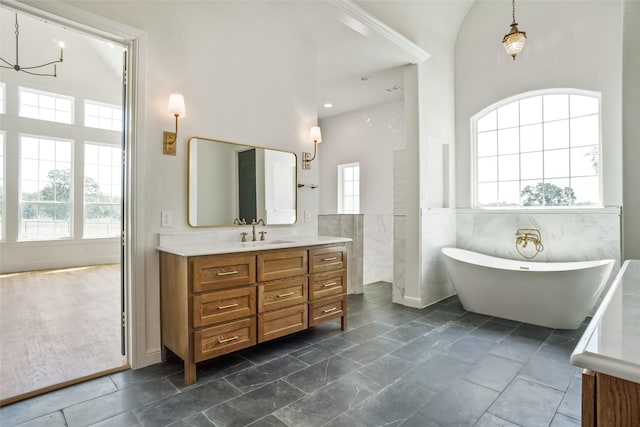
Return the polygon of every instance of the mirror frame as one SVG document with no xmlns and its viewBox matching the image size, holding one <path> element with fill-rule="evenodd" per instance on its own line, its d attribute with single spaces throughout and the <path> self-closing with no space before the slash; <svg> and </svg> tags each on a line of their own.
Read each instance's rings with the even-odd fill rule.
<svg viewBox="0 0 640 427">
<path fill-rule="evenodd" d="M 191 177 L 190 173 L 191 167 L 191 144 L 194 139 L 213 142 L 217 142 L 236 145 L 250 148 L 254 148 L 281 152 L 289 154 L 293 154 L 295 161 L 295 176 L 296 178 L 294 186 L 295 194 L 295 221 L 290 224 L 265 224 L 268 226 L 289 226 L 297 224 L 298 220 L 298 156 L 294 152 L 266 147 L 218 139 L 196 136 L 192 136 L 187 141 L 187 224 L 193 228 L 215 228 L 234 227 L 233 223 L 226 225 L 192 225 L 190 221 L 191 199 Z"/>
</svg>

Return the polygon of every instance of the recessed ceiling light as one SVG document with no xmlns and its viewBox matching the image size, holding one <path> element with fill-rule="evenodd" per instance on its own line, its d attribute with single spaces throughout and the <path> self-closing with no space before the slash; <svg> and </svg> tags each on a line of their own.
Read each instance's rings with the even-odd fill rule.
<svg viewBox="0 0 640 427">
<path fill-rule="evenodd" d="M 372 76 L 368 75 L 364 76 L 362 76 L 361 75 L 360 80 L 364 82 L 366 81 L 370 81 L 372 78 Z"/>
<path fill-rule="evenodd" d="M 332 108 L 333 106 L 333 104 L 331 103 L 327 103 L 329 102 L 325 103 L 324 102 L 323 107 L 328 108 Z"/>
</svg>

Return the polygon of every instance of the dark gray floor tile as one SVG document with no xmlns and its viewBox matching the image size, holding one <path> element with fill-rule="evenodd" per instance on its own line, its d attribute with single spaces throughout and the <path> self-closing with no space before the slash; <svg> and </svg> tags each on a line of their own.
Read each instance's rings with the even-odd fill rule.
<svg viewBox="0 0 640 427">
<path fill-rule="evenodd" d="M 155 427 L 170 424 L 191 416 L 212 406 L 223 402 L 239 395 L 241 393 L 226 381 L 221 379 L 190 389 L 167 398 L 153 405 L 147 406 L 142 410 L 134 409 L 134 414 L 140 421 L 143 426 Z"/>
<path fill-rule="evenodd" d="M 348 340 L 352 340 L 354 342 L 364 342 L 372 338 L 374 338 L 384 334 L 389 331 L 391 331 L 395 327 L 376 322 L 372 322 L 349 331 L 345 333 L 342 337 Z"/>
<path fill-rule="evenodd" d="M 131 369 L 110 375 L 111 379 L 119 389 L 123 389 L 135 384 L 153 381 L 165 376 L 181 372 L 183 367 L 183 362 L 176 357 L 178 356 L 168 356 L 167 362 L 159 363 L 136 370 L 131 370 Z"/>
<path fill-rule="evenodd" d="M 510 335 L 495 346 L 490 352 L 490 353 L 507 358 L 521 362 L 527 362 L 531 357 L 538 350 L 541 345 L 540 341 L 519 336 Z"/>
<path fill-rule="evenodd" d="M 517 377 L 496 400 L 490 408 L 488 412 L 499 417 L 520 425 L 524 427 L 532 427 L 545 426 L 550 424 L 554 416 L 563 396 L 562 392 Z"/>
<path fill-rule="evenodd" d="M 574 377 L 558 409 L 558 412 L 573 418 L 580 419 L 581 417 L 582 382 L 581 377 Z"/>
<path fill-rule="evenodd" d="M 239 354 L 246 359 L 255 364 L 262 364 L 289 354 L 309 345 L 308 340 L 300 339 L 294 336 L 285 337 L 259 344 L 259 345 L 240 351 Z"/>
<path fill-rule="evenodd" d="M 170 425 L 169 427 L 208 427 L 213 426 L 213 423 L 208 420 L 204 414 L 200 413 L 195 414 L 190 416 L 184 419 L 178 421 Z"/>
<path fill-rule="evenodd" d="M 470 336 L 463 336 L 448 347 L 445 351 L 450 356 L 467 363 L 474 363 L 484 356 L 496 345 L 495 342 L 469 335 Z"/>
<path fill-rule="evenodd" d="M 263 387 L 242 395 L 216 406 L 207 409 L 204 413 L 208 419 L 212 421 L 215 426 L 221 427 L 244 426 L 261 418 L 292 402 L 297 400 L 304 396 L 304 393 L 283 381 L 277 381 Z"/>
<path fill-rule="evenodd" d="M 358 342 L 351 341 L 346 339 L 341 336 L 336 336 L 331 338 L 327 339 L 315 344 L 315 346 L 326 351 L 331 351 L 334 355 L 340 353 L 358 344 Z"/>
<path fill-rule="evenodd" d="M 578 338 L 572 337 L 568 337 L 560 335 L 556 335 L 554 331 L 547 339 L 538 350 L 537 355 L 544 357 L 567 360 L 569 360 L 571 354 L 577 344 Z"/>
<path fill-rule="evenodd" d="M 346 412 L 347 416 L 366 426 L 399 426 L 412 416 L 416 411 L 429 402 L 431 398 L 435 395 L 435 392 L 419 384 L 409 382 L 401 380 L 386 388 L 374 397 L 366 400 L 360 405 Z"/>
<path fill-rule="evenodd" d="M 104 395 L 117 391 L 116 387 L 109 377 L 103 377 L 93 380 L 68 387 L 49 393 L 13 404 L 0 409 L 0 425 L 14 425 L 46 415 L 76 404 Z"/>
<path fill-rule="evenodd" d="M 204 362 L 197 364 L 197 383 L 189 386 L 185 385 L 184 380 L 184 372 L 180 371 L 170 375 L 167 377 L 178 390 L 183 390 L 204 384 L 206 383 L 243 370 L 253 366 L 253 363 L 237 354 L 233 353 Z"/>
<path fill-rule="evenodd" d="M 416 363 L 391 355 L 386 355 L 373 362 L 365 366 L 358 369 L 359 372 L 375 381 L 382 386 L 386 386 L 396 381 L 409 371 L 415 367 Z"/>
<path fill-rule="evenodd" d="M 344 357 L 362 364 L 367 364 L 374 361 L 384 355 L 397 349 L 402 344 L 383 337 L 376 337 L 340 353 L 340 357 Z"/>
<path fill-rule="evenodd" d="M 322 427 L 370 427 L 361 422 L 350 417 L 347 413 L 343 413 L 326 424 Z M 293 425 L 289 427 L 294 427 Z"/>
<path fill-rule="evenodd" d="M 240 372 L 226 377 L 228 381 L 244 393 L 254 390 L 292 373 L 307 367 L 307 364 L 291 356 L 284 356 L 261 365 L 251 367 Z"/>
<path fill-rule="evenodd" d="M 545 341 L 553 331 L 553 329 L 548 328 L 540 326 L 523 323 L 513 332 L 513 335 L 522 337 L 541 341 Z"/>
<path fill-rule="evenodd" d="M 247 427 L 290 427 L 283 422 L 273 415 L 270 414 L 248 425 Z"/>
<path fill-rule="evenodd" d="M 439 310 L 440 310 L 456 314 L 464 314 L 468 312 L 464 310 L 464 309 L 460 301 L 452 301 L 454 302 L 443 303 L 445 302 L 440 302 L 436 304 L 439 308 Z"/>
<path fill-rule="evenodd" d="M 69 426 L 85 426 L 90 425 L 128 411 L 148 405 L 179 392 L 167 378 L 161 378 L 154 381 L 142 382 L 136 383 L 124 389 L 77 404 L 64 409 L 63 412 Z"/>
<path fill-rule="evenodd" d="M 498 342 L 504 339 L 514 331 L 518 325 L 512 325 L 506 324 L 501 321 L 494 318 L 476 328 L 472 333 L 475 336 L 479 337 L 496 342 Z"/>
<path fill-rule="evenodd" d="M 91 427 L 137 427 L 141 425 L 139 421 L 131 411 L 128 411 L 102 421 L 95 424 Z"/>
<path fill-rule="evenodd" d="M 428 333 L 434 329 L 434 325 L 429 324 L 418 321 L 413 321 L 396 328 L 381 336 L 403 343 L 407 343 Z"/>
<path fill-rule="evenodd" d="M 492 319 L 493 317 L 477 313 L 469 312 L 465 312 L 463 315 L 453 321 L 455 324 L 464 326 L 468 329 L 475 329 L 486 323 Z"/>
<path fill-rule="evenodd" d="M 558 413 L 557 413 L 553 419 L 552 424 L 551 422 L 550 427 L 581 427 L 581 421 L 577 419 Z"/>
<path fill-rule="evenodd" d="M 475 425 L 475 427 L 519 427 L 518 425 L 510 422 L 501 418 L 495 416 L 489 413 L 484 413 Z"/>
<path fill-rule="evenodd" d="M 426 322 L 434 325 L 439 326 L 443 325 L 450 321 L 458 319 L 463 313 L 454 313 L 438 309 L 430 312 L 418 319 L 420 321 Z"/>
<path fill-rule="evenodd" d="M 464 379 L 491 389 L 502 392 L 507 386 L 518 374 L 524 365 L 520 362 L 489 354 L 476 363 L 464 377 Z"/>
<path fill-rule="evenodd" d="M 340 356 L 335 356 L 317 363 L 286 377 L 284 380 L 307 393 L 311 393 L 345 375 L 358 369 L 361 365 L 358 363 Z"/>
<path fill-rule="evenodd" d="M 359 373 L 355 372 L 345 376 L 308 396 L 292 403 L 288 406 L 278 410 L 275 415 L 289 426 L 304 427 L 312 427 L 322 425 L 355 406 L 381 389 L 379 384 Z"/>
<path fill-rule="evenodd" d="M 469 334 L 471 330 L 464 327 L 453 322 L 449 322 L 444 327 L 434 330 L 425 336 L 434 337 L 437 341 L 432 348 L 435 350 L 444 351 L 453 343 L 464 336 Z"/>
<path fill-rule="evenodd" d="M 316 345 L 312 345 L 299 350 L 292 353 L 290 355 L 310 365 L 314 364 L 318 362 L 326 359 L 336 354 L 335 350 L 331 348 L 327 347 L 320 347 Z"/>
<path fill-rule="evenodd" d="M 527 363 L 519 374 L 522 378 L 548 386 L 564 392 L 566 391 L 575 374 L 580 368 L 571 365 L 568 359 L 561 359 L 561 360 L 534 355 Z"/>
<path fill-rule="evenodd" d="M 382 317 L 376 322 L 395 327 L 400 326 L 408 323 L 416 319 L 421 317 L 421 315 L 415 312 L 407 311 L 399 311 Z"/>
<path fill-rule="evenodd" d="M 55 412 L 51 413 L 20 424 L 16 427 L 66 427 L 67 425 L 64 416 L 59 410 Z"/>
<path fill-rule="evenodd" d="M 400 427 L 441 427 L 440 425 L 434 422 L 427 418 L 419 411 L 418 411 L 400 425 Z"/>
<path fill-rule="evenodd" d="M 422 408 L 418 412 L 434 422 L 442 425 L 473 426 L 476 422 L 495 400 L 499 393 L 493 390 L 463 380 L 457 379 L 448 387 L 434 396 L 427 405 Z"/>
<path fill-rule="evenodd" d="M 441 391 L 458 378 L 464 376 L 469 370 L 471 365 L 460 361 L 444 354 L 436 354 L 403 376 L 411 382 L 419 384 L 436 391 Z"/>
<path fill-rule="evenodd" d="M 434 346 L 439 343 L 439 335 L 431 333 L 427 334 L 414 340 L 392 352 L 394 356 L 413 362 L 419 362 L 428 359 L 433 353 Z"/>
</svg>

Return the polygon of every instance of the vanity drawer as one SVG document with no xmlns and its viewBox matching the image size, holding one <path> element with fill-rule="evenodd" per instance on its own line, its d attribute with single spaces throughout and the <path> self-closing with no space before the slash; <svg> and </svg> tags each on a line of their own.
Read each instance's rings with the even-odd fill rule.
<svg viewBox="0 0 640 427">
<path fill-rule="evenodd" d="M 297 277 L 280 281 L 267 283 L 259 285 L 258 290 L 258 312 L 263 312 L 269 310 L 278 309 L 293 305 L 307 302 L 307 277 Z"/>
<path fill-rule="evenodd" d="M 255 256 L 251 255 L 227 256 L 214 256 L 199 256 L 194 258 L 193 265 L 193 292 L 199 292 L 211 290 L 216 290 L 255 283 L 256 279 L 256 273 Z"/>
<path fill-rule="evenodd" d="M 346 276 L 346 271 L 342 270 L 342 271 L 314 274 L 309 277 L 309 299 L 313 300 L 331 296 L 345 294 L 346 292 L 346 285 L 347 281 Z"/>
<path fill-rule="evenodd" d="M 230 322 L 194 331 L 194 362 L 202 361 L 217 356 L 248 347 L 256 344 L 256 320 L 254 316 L 249 318 Z"/>
<path fill-rule="evenodd" d="M 285 278 L 306 275 L 308 266 L 307 253 L 307 249 L 296 249 L 292 250 L 286 250 L 269 252 L 257 255 L 257 277 L 259 282 L 268 281 Z"/>
<path fill-rule="evenodd" d="M 222 291 L 218 291 L 195 295 L 193 298 L 193 327 L 199 327 L 232 320 L 249 316 L 255 313 L 256 303 L 256 287 L 243 287 Z"/>
<path fill-rule="evenodd" d="M 340 246 L 335 246 L 323 248 L 311 249 L 309 251 L 309 273 L 314 273 L 346 269 L 346 246 L 342 245 Z"/>
<path fill-rule="evenodd" d="M 308 318 L 307 303 L 294 306 L 278 310 L 271 311 L 263 313 L 258 316 L 258 342 L 263 342 L 306 329 L 308 326 Z"/>
<path fill-rule="evenodd" d="M 314 301 L 309 303 L 309 327 L 314 326 L 320 323 L 344 316 L 346 315 L 346 296 L 342 295 L 341 296 L 326 298 L 328 299 Z"/>
</svg>

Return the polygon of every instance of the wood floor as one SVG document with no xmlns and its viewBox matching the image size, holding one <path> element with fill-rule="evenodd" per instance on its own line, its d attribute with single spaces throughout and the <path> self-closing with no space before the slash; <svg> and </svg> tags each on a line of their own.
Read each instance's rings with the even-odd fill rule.
<svg viewBox="0 0 640 427">
<path fill-rule="evenodd" d="M 106 265 L 0 275 L 0 396 L 1 400 L 125 365 L 127 360 L 120 355 L 120 264 Z"/>
</svg>

